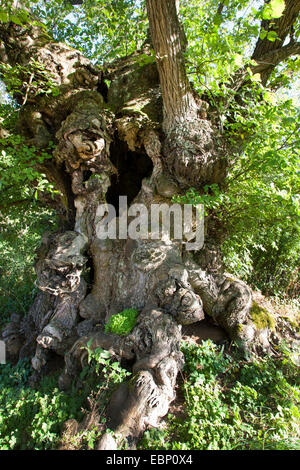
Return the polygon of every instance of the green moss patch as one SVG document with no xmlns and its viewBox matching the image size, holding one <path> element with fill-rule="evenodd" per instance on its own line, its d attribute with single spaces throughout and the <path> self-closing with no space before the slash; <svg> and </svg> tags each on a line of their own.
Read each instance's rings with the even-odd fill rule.
<svg viewBox="0 0 300 470">
<path fill-rule="evenodd" d="M 105 326 L 105 333 L 112 333 L 124 336 L 130 333 L 136 324 L 136 320 L 139 312 L 135 309 L 131 308 L 130 309 L 126 309 L 119 313 L 111 316 L 109 320 Z"/>
<path fill-rule="evenodd" d="M 259 305 L 257 302 L 253 301 L 252 306 L 250 310 L 251 319 L 258 329 L 261 329 L 268 328 L 272 330 L 275 330 L 276 323 L 274 318 L 272 314 L 267 310 Z"/>
</svg>

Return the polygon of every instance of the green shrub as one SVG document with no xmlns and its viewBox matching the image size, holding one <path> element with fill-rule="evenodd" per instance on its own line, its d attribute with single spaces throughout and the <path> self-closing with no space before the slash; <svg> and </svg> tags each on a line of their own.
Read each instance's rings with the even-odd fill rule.
<svg viewBox="0 0 300 470">
<path fill-rule="evenodd" d="M 131 308 L 130 309 L 126 309 L 119 313 L 111 316 L 109 320 L 105 326 L 105 332 L 109 334 L 109 332 L 120 335 L 125 336 L 130 333 L 136 324 L 136 320 L 139 312 L 135 309 Z"/>
</svg>

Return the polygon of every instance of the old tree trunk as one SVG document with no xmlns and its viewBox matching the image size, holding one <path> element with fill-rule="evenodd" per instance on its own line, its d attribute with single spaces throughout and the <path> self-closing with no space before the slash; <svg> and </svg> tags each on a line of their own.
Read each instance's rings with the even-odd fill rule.
<svg viewBox="0 0 300 470">
<path fill-rule="evenodd" d="M 30 84 L 25 82 L 18 127 L 29 144 L 40 150 L 48 147 L 50 141 L 56 143 L 52 158 L 40 168 L 56 186 L 62 195 L 60 204 L 61 228 L 59 232 L 44 235 L 36 264 L 39 292 L 29 313 L 20 324 L 11 322 L 4 334 L 9 348 L 18 333 L 23 338 L 18 357 L 32 357 L 32 363 L 37 375 L 42 373 L 52 352 L 65 357 L 65 369 L 60 378 L 60 386 L 66 389 L 81 370 L 84 352 L 82 347 L 92 340 L 92 348 L 102 347 L 120 358 L 132 360 L 132 378 L 116 392 L 108 409 L 108 426 L 126 439 L 132 447 L 148 425 L 155 426 L 160 418 L 166 414 L 170 403 L 175 397 L 174 389 L 178 372 L 183 365 L 183 357 L 180 351 L 181 325 L 198 322 L 208 315 L 246 350 L 269 349 L 269 332 L 258 328 L 251 319 L 252 294 L 247 285 L 225 273 L 219 248 L 224 238 L 222 228 L 213 217 L 207 217 L 205 223 L 205 243 L 201 250 L 186 251 L 186 240 L 177 240 L 163 232 L 160 239 L 99 239 L 96 228 L 104 214 L 99 209 L 105 202 L 117 207 L 119 196 L 127 195 L 129 208 L 132 203 L 142 203 L 149 208 L 152 203 L 171 204 L 171 196 L 183 194 L 191 186 L 201 192 L 204 185 L 213 183 L 224 184 L 233 150 L 222 131 L 214 105 L 208 98 L 199 97 L 189 84 L 184 65 L 182 47 L 182 30 L 178 20 L 175 0 L 147 0 L 150 28 L 156 59 L 151 61 L 151 46 L 145 45 L 143 49 L 100 70 L 75 50 L 53 40 L 37 25 L 0 24 L 0 61 L 13 65 L 27 65 L 32 57 L 44 66 L 59 89 L 57 97 L 31 93 Z M 299 0 L 286 0 L 286 8 L 283 16 L 275 21 L 280 39 L 274 42 L 259 39 L 253 56 L 257 62 L 252 71 L 261 73 L 265 82 L 276 64 L 300 50 L 297 42 L 282 46 L 299 12 Z M 127 337 L 105 334 L 104 326 L 110 316 L 128 308 L 136 308 L 139 313 L 137 324 Z M 240 89 L 247 87 L 242 70 L 233 84 L 238 95 Z M 100 450 L 114 445 L 107 435 L 99 444 Z"/>
</svg>

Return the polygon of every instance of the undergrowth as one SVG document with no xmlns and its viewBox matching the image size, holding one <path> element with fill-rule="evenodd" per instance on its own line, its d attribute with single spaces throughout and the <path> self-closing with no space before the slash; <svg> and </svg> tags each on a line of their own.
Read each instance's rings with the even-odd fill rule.
<svg viewBox="0 0 300 470">
<path fill-rule="evenodd" d="M 34 270 L 34 262 L 36 255 L 36 250 L 39 246 L 42 234 L 47 230 L 55 228 L 56 219 L 52 211 L 42 207 L 37 203 L 32 203 L 23 208 L 22 213 L 18 213 L 12 209 L 8 214 L 4 215 L 0 212 L 0 328 L 7 323 L 12 313 L 17 313 L 22 316 L 26 314 L 33 301 L 37 291 L 35 284 L 36 276 Z"/>
<path fill-rule="evenodd" d="M 54 448 L 58 441 L 61 428 L 64 421 L 70 417 L 79 418 L 83 401 L 79 393 L 67 394 L 58 390 L 57 385 L 57 376 L 45 377 L 40 384 L 38 390 L 34 390 L 27 385 L 27 381 L 32 369 L 28 361 L 21 361 L 14 367 L 9 364 L 0 366 L 0 450 L 23 450 L 28 449 L 41 450 Z"/>
<path fill-rule="evenodd" d="M 292 352 L 287 348 L 282 346 L 278 357 L 256 358 L 246 362 L 236 353 L 230 355 L 209 340 L 199 346 L 184 344 L 183 349 L 186 362 L 183 373 L 183 386 L 185 401 L 185 416 L 181 418 L 169 415 L 163 427 L 146 431 L 140 446 L 145 449 L 163 449 L 167 450 L 186 449 L 216 450 L 251 449 L 272 449 L 279 450 L 300 449 L 299 430 L 299 379 L 298 368 L 294 361 Z"/>
<path fill-rule="evenodd" d="M 93 351 L 88 347 L 88 363 L 81 373 L 80 380 L 67 392 L 60 391 L 57 386 L 59 372 L 43 379 L 36 390 L 29 387 L 28 379 L 33 371 L 29 361 L 20 361 L 15 367 L 10 364 L 0 365 L 0 450 L 42 450 L 62 448 L 69 449 L 93 449 L 103 430 L 105 421 L 104 414 L 105 409 L 115 388 L 129 373 L 121 367 L 119 363 L 113 360 L 109 353 L 99 348 Z M 78 432 L 71 435 L 63 431 L 64 423 L 68 420 L 75 420 L 82 423 L 78 428 Z"/>
<path fill-rule="evenodd" d="M 214 450 L 251 449 L 273 449 L 277 450 L 300 449 L 299 430 L 299 377 L 295 352 L 282 343 L 277 357 L 254 358 L 246 361 L 236 351 L 230 353 L 209 340 L 198 346 L 184 343 L 182 348 L 186 361 L 182 376 L 185 401 L 184 406 L 184 416 L 169 415 L 161 428 L 147 430 L 139 446 L 143 449 L 169 450 L 184 449 Z M 15 367 L 9 364 L 0 366 L 0 449 L 33 449 L 37 450 L 62 448 L 69 449 L 93 449 L 105 428 L 105 409 L 115 388 L 130 375 L 108 352 L 99 348 L 93 351 L 87 346 L 87 362 L 76 385 L 74 384 L 69 392 L 60 391 L 57 386 L 58 373 L 44 378 L 36 390 L 29 387 L 27 382 L 32 370 L 28 361 L 20 361 Z M 73 419 L 82 424 L 74 433 L 63 433 L 63 424 Z"/>
</svg>

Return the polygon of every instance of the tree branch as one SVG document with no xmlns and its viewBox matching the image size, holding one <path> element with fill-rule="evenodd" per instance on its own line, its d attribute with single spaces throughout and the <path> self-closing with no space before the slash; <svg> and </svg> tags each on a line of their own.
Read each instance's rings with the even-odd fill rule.
<svg viewBox="0 0 300 470">
<path fill-rule="evenodd" d="M 184 118 L 188 110 L 193 107 L 193 97 L 185 68 L 183 50 L 181 40 L 181 29 L 177 14 L 176 4 L 176 0 L 147 0 L 147 8 L 151 35 L 156 56 L 157 66 L 160 78 L 165 115 L 164 126 L 167 127 L 166 120 L 170 123 L 174 122 L 177 118 Z"/>
<path fill-rule="evenodd" d="M 268 52 L 264 55 L 257 59 L 256 60 L 257 65 L 251 67 L 252 73 L 261 73 L 267 71 L 269 77 L 269 70 L 271 69 L 273 70 L 275 66 L 289 57 L 293 55 L 300 55 L 300 42 L 293 42 L 295 43 L 290 43 L 282 47 Z"/>
<path fill-rule="evenodd" d="M 299 53 L 297 48 L 293 48 L 290 42 L 290 50 L 287 46 L 283 46 L 286 39 L 291 32 L 294 24 L 300 12 L 300 0 L 285 0 L 285 8 L 281 17 L 269 20 L 262 20 L 261 25 L 261 32 L 264 31 L 268 32 L 273 31 L 277 33 L 278 39 L 272 42 L 267 38 L 267 34 L 262 40 L 259 36 L 253 54 L 251 58 L 260 64 L 264 63 L 264 67 L 260 70 L 262 82 L 266 83 L 275 66 L 280 62 L 295 53 Z M 278 52 L 283 49 L 282 53 Z"/>
<path fill-rule="evenodd" d="M 220 2 L 217 10 L 217 15 L 221 15 L 223 11 L 223 9 L 225 5 L 225 1 L 224 0 Z"/>
</svg>

